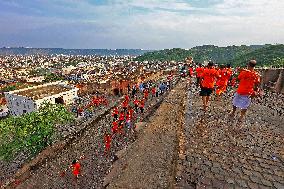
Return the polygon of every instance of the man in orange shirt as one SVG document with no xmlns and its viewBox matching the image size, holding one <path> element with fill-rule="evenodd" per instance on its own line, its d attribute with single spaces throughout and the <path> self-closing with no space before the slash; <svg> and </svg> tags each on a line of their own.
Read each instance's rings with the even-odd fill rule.
<svg viewBox="0 0 284 189">
<path fill-rule="evenodd" d="M 80 174 L 80 170 L 81 166 L 79 162 L 77 160 L 73 160 L 71 167 L 72 167 L 73 171 L 72 172 L 75 177 L 75 179 L 77 179 L 79 174 Z"/>
<path fill-rule="evenodd" d="M 144 98 L 143 98 L 139 101 L 139 105 L 141 114 L 145 113 L 144 112 L 145 100 Z"/>
<path fill-rule="evenodd" d="M 256 64 L 256 60 L 250 60 L 248 64 L 248 69 L 242 69 L 239 74 L 238 79 L 240 81 L 239 86 L 236 93 L 235 93 L 233 101 L 233 109 L 231 115 L 230 113 L 230 118 L 233 118 L 235 114 L 237 108 L 241 108 L 241 115 L 239 118 L 239 123 L 242 123 L 243 120 L 247 110 L 251 102 L 251 97 L 257 95 L 258 87 L 260 83 L 260 75 L 254 69 L 254 68 Z"/>
<path fill-rule="evenodd" d="M 107 133 L 106 135 L 105 133 L 104 140 L 105 144 L 105 148 L 104 155 L 108 156 L 110 152 L 110 150 L 112 138 L 111 134 Z"/>
<path fill-rule="evenodd" d="M 118 129 L 118 124 L 117 120 L 115 120 L 112 122 L 112 126 L 111 130 L 113 135 L 117 133 Z"/>
<path fill-rule="evenodd" d="M 230 78 L 230 74 L 227 68 L 226 69 L 224 65 L 221 65 L 220 68 L 219 72 L 219 76 L 216 82 L 217 87 L 216 90 L 217 97 L 217 101 L 221 100 L 220 99 L 221 94 L 225 92 L 227 87 L 228 82 Z"/>
<path fill-rule="evenodd" d="M 136 98 L 138 97 L 136 97 L 133 102 L 135 107 L 135 112 L 138 113 L 139 100 Z"/>
<path fill-rule="evenodd" d="M 112 115 L 114 119 L 115 120 L 119 119 L 118 118 L 119 111 L 117 106 L 115 106 L 113 110 Z"/>
<path fill-rule="evenodd" d="M 200 86 L 200 80 L 202 73 L 204 69 L 205 68 L 203 68 L 201 63 L 198 64 L 199 68 L 198 66 L 195 70 L 196 74 L 196 85 L 197 87 Z"/>
<path fill-rule="evenodd" d="M 213 66 L 213 62 L 209 62 L 207 67 L 204 69 L 202 74 L 201 75 L 201 87 L 200 96 L 202 96 L 203 106 L 205 112 L 207 111 L 209 99 L 211 94 L 212 94 L 214 87 L 215 81 L 219 76 L 218 72 L 217 71 Z"/>
</svg>

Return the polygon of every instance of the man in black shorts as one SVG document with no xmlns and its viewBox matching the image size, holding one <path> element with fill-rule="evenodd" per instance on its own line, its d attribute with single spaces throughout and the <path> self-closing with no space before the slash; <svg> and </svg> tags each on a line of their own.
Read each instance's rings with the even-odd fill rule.
<svg viewBox="0 0 284 189">
<path fill-rule="evenodd" d="M 200 96 L 202 96 L 203 106 L 204 111 L 206 112 L 208 107 L 208 103 L 211 95 L 213 91 L 215 83 L 215 81 L 219 76 L 218 72 L 213 66 L 213 62 L 209 62 L 208 65 L 203 71 L 201 75 L 201 87 Z"/>
</svg>

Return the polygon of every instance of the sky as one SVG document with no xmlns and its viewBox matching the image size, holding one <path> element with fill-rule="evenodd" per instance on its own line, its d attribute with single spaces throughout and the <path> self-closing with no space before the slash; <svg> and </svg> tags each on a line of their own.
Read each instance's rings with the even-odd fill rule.
<svg viewBox="0 0 284 189">
<path fill-rule="evenodd" d="M 25 47 L 70 48 L 102 48 L 115 49 L 119 48 L 152 49 L 179 48 L 189 48 L 200 45 L 211 44 L 221 46 L 234 45 L 269 44 L 284 43 L 284 0 L 0 0 L 0 47 L 14 47 L 21 46 Z"/>
</svg>

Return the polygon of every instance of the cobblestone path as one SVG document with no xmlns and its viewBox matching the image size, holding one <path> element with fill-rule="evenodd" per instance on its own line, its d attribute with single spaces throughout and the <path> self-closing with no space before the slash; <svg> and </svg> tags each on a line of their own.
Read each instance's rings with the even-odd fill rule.
<svg viewBox="0 0 284 189">
<path fill-rule="evenodd" d="M 188 95 L 188 105 L 186 108 L 186 120 L 184 132 L 185 134 L 185 158 L 183 162 L 183 171 L 180 182 L 177 183 L 177 188 L 236 188 L 245 188 L 258 189 L 271 188 L 284 189 L 284 118 L 278 115 L 271 105 L 263 106 L 263 104 L 254 102 L 250 108 L 243 128 L 240 128 L 236 121 L 230 122 L 228 118 L 228 112 L 230 112 L 232 96 L 223 97 L 224 101 L 220 102 L 212 101 L 210 107 L 209 114 L 204 116 L 201 109 L 201 100 L 197 91 L 191 90 Z"/>
</svg>

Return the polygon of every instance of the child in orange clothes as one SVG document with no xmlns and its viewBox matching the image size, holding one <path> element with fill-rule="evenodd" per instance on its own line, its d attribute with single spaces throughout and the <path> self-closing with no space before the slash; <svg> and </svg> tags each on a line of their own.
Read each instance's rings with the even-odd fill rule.
<svg viewBox="0 0 284 189">
<path fill-rule="evenodd" d="M 231 75 L 230 74 L 223 64 L 222 66 L 221 64 L 219 72 L 219 77 L 217 79 L 216 83 L 217 87 L 216 89 L 217 101 L 220 101 L 220 96 L 226 91 L 227 85 Z"/>
<path fill-rule="evenodd" d="M 106 134 L 104 137 L 105 147 L 104 155 L 109 155 L 111 145 L 112 137 L 110 134 Z"/>
<path fill-rule="evenodd" d="M 71 167 L 73 170 L 72 172 L 76 179 L 77 179 L 80 173 L 81 166 L 79 162 L 80 161 L 74 160 L 73 161 Z"/>
</svg>

